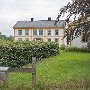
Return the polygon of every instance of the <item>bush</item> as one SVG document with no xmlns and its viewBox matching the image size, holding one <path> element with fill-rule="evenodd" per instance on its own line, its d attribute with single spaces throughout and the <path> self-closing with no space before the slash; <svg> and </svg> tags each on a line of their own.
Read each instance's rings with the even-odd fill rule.
<svg viewBox="0 0 90 90">
<path fill-rule="evenodd" d="M 90 52 L 90 39 L 87 44 L 87 47 Z"/>
<path fill-rule="evenodd" d="M 73 47 L 69 46 L 71 47 L 66 47 L 65 50 L 68 51 L 76 51 L 74 52 L 79 51 L 80 51 L 80 48 L 76 47 Z"/>
<path fill-rule="evenodd" d="M 72 52 L 70 51 L 77 52 L 90 52 L 90 50 L 86 47 L 79 48 L 77 47 L 73 47 L 69 46 L 71 47 L 66 47 L 65 50 L 66 51 Z"/>
<path fill-rule="evenodd" d="M 65 44 L 62 44 L 60 47 L 61 50 L 65 50 L 66 46 Z"/>
<path fill-rule="evenodd" d="M 80 51 L 85 52 L 90 52 L 90 48 L 89 50 L 87 47 L 84 47 L 80 48 Z"/>
<path fill-rule="evenodd" d="M 21 67 L 28 64 L 32 62 L 31 60 L 33 60 L 30 58 L 35 57 L 38 59 L 38 60 L 42 58 L 47 58 L 47 57 L 55 55 L 59 53 L 59 45 L 53 42 L 40 42 L 42 41 L 38 42 L 34 41 L 31 42 L 27 41 L 21 41 L 17 42 L 14 42 L 10 44 L 2 45 L 0 45 L 0 65 L 2 66 L 17 67 Z"/>
</svg>

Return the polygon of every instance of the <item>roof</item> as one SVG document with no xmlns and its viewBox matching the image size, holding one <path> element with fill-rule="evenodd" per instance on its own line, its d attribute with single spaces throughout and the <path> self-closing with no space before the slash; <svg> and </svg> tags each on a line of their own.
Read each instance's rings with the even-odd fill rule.
<svg viewBox="0 0 90 90">
<path fill-rule="evenodd" d="M 65 21 L 63 20 L 58 21 L 56 25 L 55 24 L 55 20 L 47 21 L 49 20 L 40 20 L 38 21 L 18 21 L 13 27 L 13 29 L 20 28 L 64 28 L 65 26 Z"/>
</svg>

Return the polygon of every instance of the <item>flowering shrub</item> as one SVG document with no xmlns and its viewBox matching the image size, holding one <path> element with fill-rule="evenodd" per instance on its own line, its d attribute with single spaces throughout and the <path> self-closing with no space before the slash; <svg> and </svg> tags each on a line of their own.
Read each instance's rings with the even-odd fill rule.
<svg viewBox="0 0 90 90">
<path fill-rule="evenodd" d="M 40 42 L 34 41 L 31 42 L 27 41 L 17 41 L 19 42 L 14 42 L 10 44 L 0 45 L 0 66 L 4 66 L 15 67 L 21 67 L 28 64 L 32 62 L 31 60 L 33 60 L 30 58 L 34 57 L 38 58 L 36 59 L 38 60 L 42 58 L 47 58 L 47 57 L 55 55 L 59 53 L 59 45 L 53 42 L 44 42 L 38 41 Z"/>
</svg>

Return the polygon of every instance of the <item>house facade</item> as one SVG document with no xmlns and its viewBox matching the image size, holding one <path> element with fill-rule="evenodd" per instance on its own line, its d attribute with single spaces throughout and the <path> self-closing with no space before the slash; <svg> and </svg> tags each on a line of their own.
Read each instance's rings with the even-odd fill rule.
<svg viewBox="0 0 90 90">
<path fill-rule="evenodd" d="M 64 31 L 66 27 L 67 29 L 67 26 L 64 20 L 61 20 L 56 23 L 58 24 L 55 24 L 55 21 L 57 20 L 51 20 L 51 17 L 50 17 L 46 20 L 42 20 L 34 21 L 34 17 L 33 19 L 32 17 L 30 21 L 19 21 L 13 26 L 14 32 L 14 41 L 21 40 L 27 40 L 31 41 L 36 40 L 34 41 L 39 40 L 41 40 L 46 42 L 50 41 L 48 42 L 52 41 L 55 42 L 59 44 L 59 46 L 63 44 L 65 44 L 67 46 L 66 38 L 63 39 L 64 35 Z M 71 41 L 69 45 L 70 46 L 81 47 L 79 48 L 87 46 L 87 36 L 83 35 L 80 36 Z"/>
<path fill-rule="evenodd" d="M 19 21 L 13 26 L 14 32 L 14 39 L 15 41 L 20 40 L 30 40 L 28 41 L 37 40 L 41 40 L 46 42 L 51 41 L 57 42 L 59 45 L 59 46 L 63 44 L 66 44 L 66 40 L 62 38 L 64 37 L 64 35 L 65 21 L 63 20 L 58 21 L 56 26 L 55 24 L 55 20 L 51 20 L 50 16 L 47 20 L 42 20 L 34 21 L 33 17 L 32 19 L 31 17 L 31 21 Z"/>
</svg>

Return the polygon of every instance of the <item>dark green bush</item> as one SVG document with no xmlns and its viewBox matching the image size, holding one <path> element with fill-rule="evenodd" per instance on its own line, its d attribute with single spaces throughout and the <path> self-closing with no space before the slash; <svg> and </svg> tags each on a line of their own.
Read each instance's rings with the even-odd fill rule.
<svg viewBox="0 0 90 90">
<path fill-rule="evenodd" d="M 38 58 L 36 59 L 38 60 L 42 58 L 47 58 L 47 57 L 55 55 L 59 53 L 59 45 L 53 42 L 43 42 L 39 41 L 41 42 L 31 41 L 33 42 L 25 41 L 21 41 L 19 42 L 14 42 L 10 44 L 4 45 L 0 45 L 0 66 L 4 66 L 15 67 L 21 67 L 28 64 L 32 62 L 31 60 L 33 60 L 30 58 L 34 57 Z"/>
</svg>

